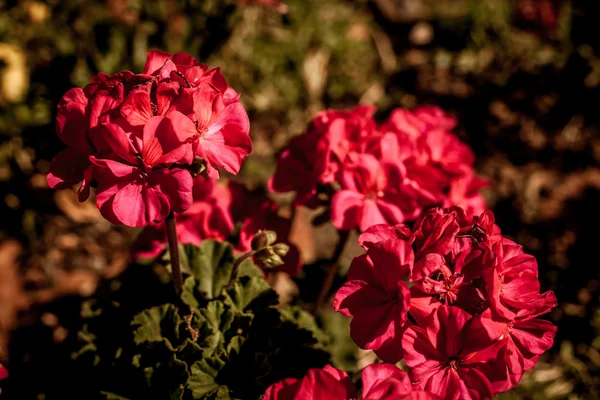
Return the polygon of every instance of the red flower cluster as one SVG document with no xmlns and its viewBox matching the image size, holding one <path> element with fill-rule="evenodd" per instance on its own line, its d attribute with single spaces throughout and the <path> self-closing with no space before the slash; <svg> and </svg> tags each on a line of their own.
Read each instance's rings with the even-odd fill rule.
<svg viewBox="0 0 600 400">
<path fill-rule="evenodd" d="M 277 269 L 292 275 L 296 275 L 301 266 L 299 253 L 296 247 L 289 243 L 288 237 L 291 229 L 291 221 L 278 215 L 278 205 L 262 193 L 249 191 L 243 184 L 229 181 L 226 186 L 209 179 L 198 177 L 193 182 L 193 204 L 184 212 L 176 214 L 178 243 L 200 245 L 204 239 L 230 240 L 238 251 L 245 252 L 251 250 L 251 240 L 259 230 L 269 230 L 277 232 L 277 241 L 289 245 L 291 250 L 283 258 L 284 264 Z M 134 244 L 133 259 L 154 258 L 166 249 L 167 239 L 163 221 L 149 224 L 140 234 Z"/>
<path fill-rule="evenodd" d="M 395 224 L 413 220 L 425 209 L 435 205 L 463 207 L 469 215 L 481 213 L 486 205 L 479 191 L 488 184 L 474 175 L 473 167 L 474 157 L 470 149 L 451 133 L 456 121 L 437 107 L 422 107 L 414 110 L 396 109 L 383 124 L 377 125 L 373 119 L 374 107 L 360 106 L 352 110 L 331 110 L 320 112 L 313 120 L 305 134 L 294 138 L 281 153 L 276 171 L 269 184 L 271 190 L 278 192 L 297 191 L 296 204 L 312 207 L 319 205 L 322 194 L 335 192 L 330 201 L 333 224 L 340 229 L 348 230 L 357 227 L 363 231 L 375 224 Z"/>
<path fill-rule="evenodd" d="M 349 400 L 358 399 L 357 391 L 351 379 L 345 372 L 328 365 L 322 369 L 311 369 L 303 379 L 288 378 L 269 386 L 262 400 Z M 414 389 L 407 374 L 396 366 L 389 364 L 373 364 L 366 367 L 362 373 L 362 394 L 359 399 L 366 400 L 435 400 L 441 398 L 430 393 Z"/>
<path fill-rule="evenodd" d="M 97 204 L 103 216 L 113 223 L 139 227 L 164 219 L 170 211 L 183 212 L 192 204 L 192 177 L 188 169 L 195 160 L 204 162 L 211 178 L 219 178 L 218 166 L 234 174 L 239 171 L 243 159 L 250 153 L 252 145 L 249 136 L 249 120 L 236 92 L 229 86 L 218 68 L 210 70 L 186 53 L 172 54 L 154 51 L 149 53 L 146 65 L 141 75 L 126 71 L 110 76 L 99 74 L 84 89 L 74 88 L 65 94 L 58 105 L 57 130 L 59 137 L 68 147 L 54 158 L 48 178 L 49 187 L 66 188 L 83 181 L 79 193 L 80 201 L 87 199 L 92 181 L 97 185 Z"/>
<path fill-rule="evenodd" d="M 404 225 L 374 225 L 359 237 L 359 242 L 367 253 L 355 258 L 348 272 L 348 280 L 336 295 L 333 308 L 347 316 L 352 316 L 351 337 L 361 348 L 373 350 L 385 362 L 397 362 L 403 357 L 418 388 L 452 399 L 488 399 L 494 394 L 508 390 L 517 384 L 525 371 L 532 368 L 539 357 L 552 346 L 556 328 L 550 322 L 535 318 L 558 305 L 552 292 L 541 293 L 536 260 L 523 252 L 522 247 L 502 236 L 491 212 L 487 211 L 470 219 L 461 208 L 437 209 L 424 213 L 411 229 Z"/>
</svg>

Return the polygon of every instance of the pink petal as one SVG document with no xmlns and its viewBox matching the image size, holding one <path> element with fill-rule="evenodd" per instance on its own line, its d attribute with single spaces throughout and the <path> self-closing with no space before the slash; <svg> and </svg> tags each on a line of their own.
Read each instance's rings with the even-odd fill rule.
<svg viewBox="0 0 600 400">
<path fill-rule="evenodd" d="M 373 245 L 386 240 L 396 240 L 400 239 L 405 240 L 409 239 L 411 231 L 408 226 L 401 224 L 392 226 L 387 224 L 378 224 L 370 227 L 361 234 L 358 239 L 359 245 L 366 249 L 367 249 Z"/>
<path fill-rule="evenodd" d="M 63 150 L 54 157 L 51 164 L 50 171 L 47 176 L 47 180 L 48 184 L 51 188 L 60 189 L 68 188 L 81 181 L 84 177 L 84 172 L 90 163 L 89 158 L 87 155 L 79 150 L 72 148 L 68 148 Z"/>
<path fill-rule="evenodd" d="M 373 225 L 385 223 L 387 222 L 379 207 L 377 202 L 371 199 L 364 199 L 363 206 L 361 212 L 359 223 L 359 228 L 363 231 L 367 229 Z"/>
<path fill-rule="evenodd" d="M 359 218 L 364 200 L 364 195 L 350 190 L 341 190 L 334 194 L 331 201 L 331 219 L 334 226 L 339 229 L 346 230 L 352 229 L 358 225 Z"/>
<path fill-rule="evenodd" d="M 269 386 L 266 391 L 262 399 L 263 400 L 300 400 L 298 396 L 300 390 L 301 382 L 299 379 L 293 378 L 287 378 Z"/>
<path fill-rule="evenodd" d="M 240 102 L 234 102 L 223 109 L 219 115 L 209 127 L 205 134 L 207 138 L 223 129 L 223 128 L 228 127 L 230 132 L 236 132 L 240 135 L 248 135 L 250 127 L 248 116 L 243 106 Z"/>
<path fill-rule="evenodd" d="M 292 399 L 299 400 L 303 399 L 322 400 L 345 400 L 357 396 L 353 387 L 350 393 L 346 384 L 340 382 L 333 376 L 331 374 L 320 369 L 310 369 L 307 375 L 302 379 L 300 388 L 297 395 Z"/>
<path fill-rule="evenodd" d="M 406 315 L 400 311 L 401 308 L 393 304 L 386 304 L 379 301 L 379 305 L 369 307 L 368 303 L 365 307 L 355 310 L 350 326 L 351 337 L 358 346 L 364 349 L 377 350 L 383 343 L 392 340 L 401 348 L 402 332 L 395 329 L 403 324 L 404 321 L 399 318 L 405 319 Z"/>
<path fill-rule="evenodd" d="M 411 297 L 410 308 L 410 316 L 416 321 L 417 325 L 422 326 L 427 323 L 427 321 L 435 310 L 443 304 L 434 297 L 421 291 L 416 285 L 410 288 Z"/>
<path fill-rule="evenodd" d="M 448 357 L 454 357 L 459 355 L 464 345 L 465 333 L 462 329 L 472 317 L 466 312 L 458 307 L 446 306 L 440 306 L 432 316 L 432 318 L 426 328 L 430 339 L 436 346 L 440 352 Z"/>
<path fill-rule="evenodd" d="M 123 224 L 133 227 L 142 227 L 147 225 L 152 222 L 162 220 L 168 215 L 169 209 L 169 204 L 167 198 L 159 191 L 151 189 L 144 183 L 138 183 L 132 182 L 118 191 L 114 198 L 114 202 L 112 207 L 115 215 Z"/>
<path fill-rule="evenodd" d="M 349 280 L 337 292 L 334 301 L 333 306 L 335 310 L 349 317 L 359 310 L 365 308 L 376 308 L 386 303 L 387 298 L 376 288 L 363 281 L 355 280 Z"/>
<path fill-rule="evenodd" d="M 462 398 L 470 398 L 475 400 L 484 399 L 491 399 L 492 395 L 492 389 L 491 384 L 487 378 L 482 372 L 475 368 L 459 368 L 459 375 L 465 389 L 462 390 Z"/>
<path fill-rule="evenodd" d="M 144 74 L 152 75 L 159 70 L 172 58 L 172 54 L 163 51 L 159 51 L 153 50 L 155 51 L 149 51 L 147 55 L 147 60 L 144 68 L 143 73 Z"/>
<path fill-rule="evenodd" d="M 438 361 L 445 364 L 446 360 L 432 344 L 429 340 L 426 330 L 423 328 L 412 326 L 405 331 L 402 340 L 402 347 L 405 353 L 404 360 L 409 367 L 415 367 L 425 363 L 428 361 Z"/>
<path fill-rule="evenodd" d="M 167 164 L 176 163 L 183 160 L 189 164 L 192 160 L 192 150 L 190 146 L 182 143 L 176 134 L 170 119 L 164 117 L 156 116 L 149 119 L 143 129 L 143 133 L 142 158 L 146 164 L 153 167 L 162 164 Z"/>
<path fill-rule="evenodd" d="M 100 167 L 108 168 L 115 177 L 124 177 L 135 173 L 139 171 L 139 168 L 134 166 L 129 165 L 116 161 L 108 159 L 99 159 L 93 156 L 90 156 L 90 161 L 96 165 Z"/>
<path fill-rule="evenodd" d="M 173 126 L 174 131 L 180 143 L 190 142 L 196 139 L 199 135 L 199 134 L 193 121 L 182 113 L 178 111 L 174 110 L 175 111 L 169 111 L 167 115 Z"/>
<path fill-rule="evenodd" d="M 165 83 L 164 82 L 159 84 L 156 90 L 157 114 L 160 115 L 165 115 L 169 109 L 172 103 L 178 96 L 180 92 L 180 84 L 175 82 Z"/>
<path fill-rule="evenodd" d="M 356 396 L 355 388 L 354 384 L 346 372 L 333 367 L 331 365 L 327 365 L 321 370 L 330 375 L 339 382 L 345 386 L 347 398 Z"/>
<path fill-rule="evenodd" d="M 147 89 L 134 89 L 127 97 L 120 107 L 120 114 L 133 126 L 137 126 L 144 125 L 153 115 L 150 97 Z"/>
<path fill-rule="evenodd" d="M 428 277 L 435 272 L 441 269 L 446 263 L 445 259 L 442 255 L 435 253 L 429 253 L 424 256 L 421 256 L 414 264 L 411 276 L 411 281 L 418 282 Z"/>
<path fill-rule="evenodd" d="M 540 355 L 542 354 L 552 347 L 557 328 L 553 324 L 548 321 L 537 319 L 532 319 L 515 323 L 514 328 L 511 332 L 511 335 L 516 344 L 521 348 L 525 349 L 532 354 Z"/>
<path fill-rule="evenodd" d="M 90 194 L 90 189 L 92 182 L 94 179 L 94 174 L 96 167 L 93 165 L 89 165 L 84 172 L 84 178 L 80 187 L 78 191 L 78 199 L 81 203 L 87 200 Z"/>
<path fill-rule="evenodd" d="M 230 173 L 237 174 L 240 170 L 242 161 L 252 150 L 252 143 L 249 136 L 249 124 L 248 117 L 241 103 L 237 102 L 226 107 L 203 135 L 200 140 L 200 145 L 211 163 L 221 167 Z"/>
<path fill-rule="evenodd" d="M 204 82 L 207 82 L 222 93 L 225 94 L 229 88 L 227 83 L 224 77 L 219 68 L 215 68 L 208 71 L 205 71 L 203 68 L 192 69 L 185 75 L 192 84 L 198 85 Z"/>
<path fill-rule="evenodd" d="M 402 395 L 412 392 L 412 385 L 407 374 L 399 368 L 391 364 L 371 364 L 364 369 L 362 373 L 363 392 L 362 399 L 382 399 L 401 398 Z"/>
<path fill-rule="evenodd" d="M 81 88 L 72 88 L 61 99 L 58 105 L 58 111 L 56 119 L 56 125 L 57 135 L 67 146 L 75 148 L 87 154 L 93 152 L 87 134 L 87 130 L 89 126 L 89 121 L 86 115 L 86 109 L 88 104 L 88 100 Z"/>
<path fill-rule="evenodd" d="M 112 123 L 106 120 L 101 125 L 104 129 L 103 133 L 107 133 L 103 137 L 109 145 L 113 152 L 126 161 L 133 165 L 137 165 L 138 161 L 135 156 L 135 152 L 128 135 L 121 126 L 116 123 Z"/>
<path fill-rule="evenodd" d="M 175 212 L 184 212 L 191 206 L 193 198 L 192 195 L 193 179 L 189 171 L 182 169 L 161 169 L 154 170 L 149 174 L 148 179 L 150 185 L 156 186 L 157 190 L 167 198 L 171 209 Z"/>
<path fill-rule="evenodd" d="M 385 241 L 371 247 L 367 252 L 373 263 L 381 272 L 385 278 L 385 281 L 389 286 L 394 287 L 405 279 L 412 266 L 414 259 L 414 255 L 411 245 L 406 241 L 397 240 L 393 241 Z"/>
</svg>

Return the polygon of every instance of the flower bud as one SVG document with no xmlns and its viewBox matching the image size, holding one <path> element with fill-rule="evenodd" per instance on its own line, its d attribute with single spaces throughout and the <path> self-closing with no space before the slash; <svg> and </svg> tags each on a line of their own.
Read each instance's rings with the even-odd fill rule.
<svg viewBox="0 0 600 400">
<path fill-rule="evenodd" d="M 252 250 L 258 251 L 266 248 L 272 244 L 276 241 L 277 237 L 276 232 L 272 231 L 261 230 L 255 234 L 251 242 L 251 246 Z"/>
<path fill-rule="evenodd" d="M 274 253 L 279 256 L 282 257 L 286 256 L 290 249 L 291 248 L 287 245 L 283 243 L 278 243 L 272 246 L 272 248 Z"/>
<path fill-rule="evenodd" d="M 254 259 L 257 264 L 262 267 L 266 269 L 270 269 L 284 264 L 284 262 L 279 254 L 278 255 L 272 247 L 267 247 L 255 253 Z"/>
</svg>

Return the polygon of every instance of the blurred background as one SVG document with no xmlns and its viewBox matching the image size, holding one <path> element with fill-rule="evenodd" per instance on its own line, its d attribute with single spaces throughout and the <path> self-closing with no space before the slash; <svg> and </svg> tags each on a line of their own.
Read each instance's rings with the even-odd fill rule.
<svg viewBox="0 0 600 400">
<path fill-rule="evenodd" d="M 89 296 L 95 289 L 99 279 L 117 276 L 128 262 L 128 249 L 137 231 L 113 226 L 101 218 L 93 202 L 78 204 L 74 192 L 49 190 L 45 177 L 51 159 L 63 146 L 54 132 L 55 104 L 70 87 L 85 85 L 96 72 L 142 71 L 148 49 L 189 52 L 205 64 L 221 67 L 230 85 L 238 91 L 250 117 L 254 152 L 245 164 L 241 179 L 255 186 L 264 184 L 274 169 L 276 155 L 289 138 L 302 132 L 315 112 L 325 108 L 353 108 L 357 103 L 376 104 L 382 119 L 394 108 L 428 104 L 439 105 L 459 119 L 458 136 L 472 147 L 477 157 L 477 172 L 493 184 L 484 194 L 505 235 L 513 238 L 538 258 L 542 290 L 554 290 L 561 305 L 548 316 L 559 327 L 555 345 L 507 398 L 595 399 L 600 397 L 600 274 L 599 247 L 600 211 L 600 2 L 589 0 L 327 0 L 96 0 L 0 1 L 0 355 L 6 356 L 7 332 L 40 319 L 51 328 L 56 342 L 67 335 L 54 316 L 44 311 L 45 305 L 66 295 Z M 310 226 L 297 228 L 297 241 L 308 259 L 316 251 Z"/>
</svg>

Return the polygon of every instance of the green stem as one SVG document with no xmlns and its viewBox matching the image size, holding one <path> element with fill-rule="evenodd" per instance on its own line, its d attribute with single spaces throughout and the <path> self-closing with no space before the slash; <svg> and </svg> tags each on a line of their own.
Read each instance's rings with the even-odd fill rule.
<svg viewBox="0 0 600 400">
<path fill-rule="evenodd" d="M 176 226 L 176 220 L 173 212 L 171 210 L 165 221 L 166 230 L 171 263 L 172 274 L 176 292 L 178 296 L 182 294 L 183 280 L 180 265 L 178 242 Z"/>
<path fill-rule="evenodd" d="M 256 252 L 257 251 L 252 250 L 246 253 L 245 253 L 238 258 L 235 262 L 233 266 L 229 282 L 228 283 L 225 288 L 226 289 L 232 288 L 237 278 L 239 268 L 242 263 L 247 259 L 253 256 Z"/>
</svg>

